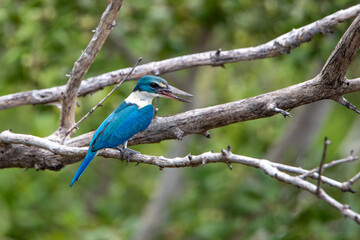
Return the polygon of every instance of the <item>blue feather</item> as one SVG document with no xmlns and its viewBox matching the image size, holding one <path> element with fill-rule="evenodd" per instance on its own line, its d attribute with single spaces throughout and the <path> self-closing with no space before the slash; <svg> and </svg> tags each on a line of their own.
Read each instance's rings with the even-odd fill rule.
<svg viewBox="0 0 360 240">
<path fill-rule="evenodd" d="M 154 113 L 154 109 L 152 105 L 148 105 L 139 109 L 137 105 L 129 103 L 123 101 L 103 122 L 99 127 L 95 133 L 90 143 L 89 149 L 85 158 L 76 173 L 70 185 L 71 186 L 77 181 L 95 156 L 98 150 L 105 148 L 114 148 L 124 143 L 137 133 L 144 130 L 148 127 L 151 122 Z"/>
<path fill-rule="evenodd" d="M 86 169 L 89 164 L 95 156 L 97 152 L 98 151 L 93 152 L 90 148 L 87 153 L 85 158 L 80 166 L 77 171 L 70 184 L 70 187 L 78 180 Z"/>
</svg>

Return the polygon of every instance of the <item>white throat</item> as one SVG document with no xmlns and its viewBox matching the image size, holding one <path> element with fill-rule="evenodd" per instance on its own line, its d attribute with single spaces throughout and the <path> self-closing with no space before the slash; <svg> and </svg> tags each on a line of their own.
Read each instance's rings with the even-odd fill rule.
<svg viewBox="0 0 360 240">
<path fill-rule="evenodd" d="M 136 104 L 137 105 L 139 109 L 148 105 L 152 104 L 152 101 L 154 97 L 157 97 L 157 94 L 143 91 L 137 91 L 133 92 L 124 100 L 128 103 Z"/>
</svg>

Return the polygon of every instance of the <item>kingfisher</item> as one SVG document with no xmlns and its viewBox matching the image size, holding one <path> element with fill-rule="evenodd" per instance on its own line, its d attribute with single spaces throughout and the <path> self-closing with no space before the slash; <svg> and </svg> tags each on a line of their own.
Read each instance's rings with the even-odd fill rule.
<svg viewBox="0 0 360 240">
<path fill-rule="evenodd" d="M 191 101 L 178 96 L 192 97 L 192 95 L 186 92 L 169 85 L 166 80 L 157 76 L 148 75 L 139 79 L 133 91 L 102 123 L 98 128 L 92 138 L 86 155 L 71 182 L 70 187 L 79 179 L 97 153 L 98 150 L 106 148 L 116 148 L 122 152 L 127 151 L 133 154 L 138 152 L 127 148 L 127 141 L 133 136 L 139 132 L 143 131 L 148 128 L 153 118 L 154 112 L 154 108 L 151 101 L 156 97 L 163 97 L 185 102 L 191 102 Z M 121 149 L 120 145 L 124 146 Z"/>
</svg>

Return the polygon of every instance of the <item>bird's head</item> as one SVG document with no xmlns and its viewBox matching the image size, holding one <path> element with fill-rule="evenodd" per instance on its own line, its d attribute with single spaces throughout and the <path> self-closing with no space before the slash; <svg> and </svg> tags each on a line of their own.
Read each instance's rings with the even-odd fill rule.
<svg viewBox="0 0 360 240">
<path fill-rule="evenodd" d="M 186 92 L 169 85 L 166 80 L 160 77 L 149 75 L 148 75 L 139 79 L 133 91 L 142 91 L 150 93 L 157 97 L 164 97 L 184 102 L 192 102 L 189 100 L 185 99 L 178 96 L 177 95 L 188 97 L 192 97 L 192 95 Z"/>
</svg>

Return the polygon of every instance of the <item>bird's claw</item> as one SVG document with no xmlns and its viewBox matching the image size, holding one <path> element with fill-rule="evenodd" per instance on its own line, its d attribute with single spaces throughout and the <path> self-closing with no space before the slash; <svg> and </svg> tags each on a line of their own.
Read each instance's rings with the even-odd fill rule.
<svg viewBox="0 0 360 240">
<path fill-rule="evenodd" d="M 129 148 L 126 148 L 116 147 L 117 151 L 118 149 L 123 155 L 125 151 L 129 153 L 130 154 L 138 154 L 141 152 L 133 150 Z"/>
<path fill-rule="evenodd" d="M 125 151 L 129 152 L 131 154 L 140 154 L 140 152 L 138 151 L 133 150 L 129 148 L 126 148 Z"/>
</svg>

